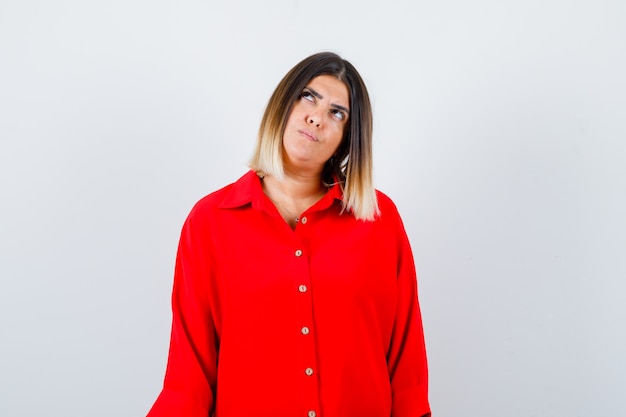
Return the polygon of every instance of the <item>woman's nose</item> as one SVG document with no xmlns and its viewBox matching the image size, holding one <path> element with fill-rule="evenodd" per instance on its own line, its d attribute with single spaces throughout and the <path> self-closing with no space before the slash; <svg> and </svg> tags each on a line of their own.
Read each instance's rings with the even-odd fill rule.
<svg viewBox="0 0 626 417">
<path fill-rule="evenodd" d="M 320 117 L 318 114 L 310 114 L 308 118 L 308 123 L 317 127 L 319 127 L 321 118 Z"/>
</svg>

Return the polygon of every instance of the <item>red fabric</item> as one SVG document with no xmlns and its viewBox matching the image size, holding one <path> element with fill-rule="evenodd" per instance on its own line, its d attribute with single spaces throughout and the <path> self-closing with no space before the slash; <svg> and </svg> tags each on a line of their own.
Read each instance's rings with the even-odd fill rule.
<svg viewBox="0 0 626 417">
<path fill-rule="evenodd" d="M 293 231 L 262 191 L 259 179 L 252 170 L 236 182 L 200 200 L 192 210 L 183 227 L 177 258 L 172 299 L 173 319 L 169 357 L 163 389 L 149 413 L 148 417 L 387 417 L 418 417 L 430 414 L 427 392 L 427 366 L 413 257 L 402 222 L 392 201 L 382 193 L 377 193 L 382 216 L 374 222 L 357 221 L 351 213 L 341 213 L 341 190 L 334 185 L 324 197 L 304 214 Z"/>
</svg>

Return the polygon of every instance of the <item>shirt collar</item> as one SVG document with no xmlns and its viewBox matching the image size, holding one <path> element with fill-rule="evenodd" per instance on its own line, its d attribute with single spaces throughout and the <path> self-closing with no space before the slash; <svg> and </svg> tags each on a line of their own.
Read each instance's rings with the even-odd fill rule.
<svg viewBox="0 0 626 417">
<path fill-rule="evenodd" d="M 241 207 L 251 203 L 254 209 L 264 209 L 267 204 L 272 204 L 271 202 L 263 192 L 261 184 L 261 180 L 253 170 L 250 170 L 235 182 L 230 188 L 221 202 L 218 207 L 222 209 L 231 209 Z M 335 183 L 329 187 L 327 192 L 322 199 L 315 204 L 311 209 L 321 210 L 330 207 L 335 200 L 343 201 L 343 193 L 339 183 Z"/>
</svg>

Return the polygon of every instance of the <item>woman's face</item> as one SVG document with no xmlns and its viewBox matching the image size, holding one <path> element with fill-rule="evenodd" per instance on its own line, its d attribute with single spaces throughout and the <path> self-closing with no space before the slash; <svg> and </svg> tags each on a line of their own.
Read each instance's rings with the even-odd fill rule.
<svg viewBox="0 0 626 417">
<path fill-rule="evenodd" d="M 327 160 L 334 154 L 343 139 L 345 130 L 349 117 L 349 93 L 346 85 L 335 77 L 330 75 L 321 75 L 311 80 L 304 89 L 294 104 L 286 125 L 283 138 L 284 161 L 286 170 L 303 171 L 308 171 L 320 174 Z"/>
</svg>

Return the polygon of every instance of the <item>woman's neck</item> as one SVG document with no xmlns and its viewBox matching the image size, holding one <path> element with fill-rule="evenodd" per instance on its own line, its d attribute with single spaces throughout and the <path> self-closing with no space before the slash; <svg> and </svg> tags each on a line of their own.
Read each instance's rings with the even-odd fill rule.
<svg viewBox="0 0 626 417">
<path fill-rule="evenodd" d="M 320 175 L 311 176 L 297 175 L 286 173 L 281 181 L 270 175 L 265 176 L 264 180 L 264 184 L 270 192 L 276 193 L 289 200 L 306 200 L 317 197 L 317 198 L 326 191 L 322 183 Z"/>
<path fill-rule="evenodd" d="M 264 175 L 262 184 L 264 192 L 274 204 L 287 223 L 293 228 L 303 212 L 313 205 L 325 194 L 327 188 L 322 184 L 321 175 L 310 176 L 302 175 L 295 175 L 292 173 L 285 173 L 284 179 L 280 180 L 270 175 Z"/>
</svg>

